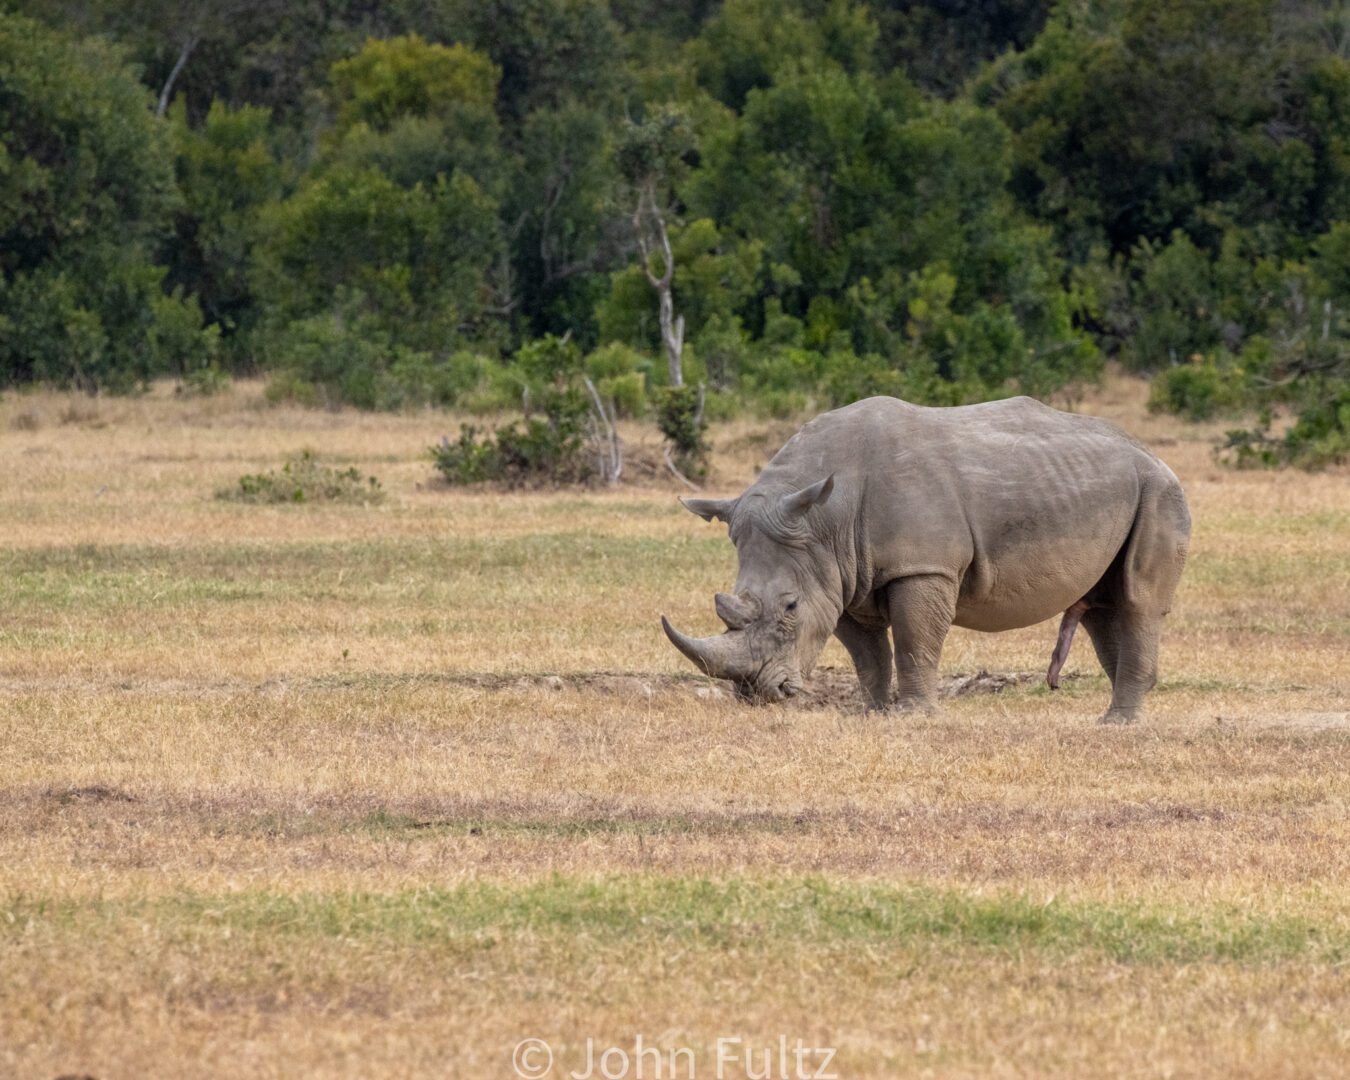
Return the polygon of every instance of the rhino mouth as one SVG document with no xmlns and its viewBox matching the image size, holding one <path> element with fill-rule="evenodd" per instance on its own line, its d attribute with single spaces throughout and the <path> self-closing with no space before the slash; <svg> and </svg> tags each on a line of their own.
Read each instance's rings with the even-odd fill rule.
<svg viewBox="0 0 1350 1080">
<path fill-rule="evenodd" d="M 731 628 L 723 634 L 704 638 L 692 638 L 675 629 L 666 617 L 662 616 L 662 626 L 669 640 L 705 674 L 732 682 L 737 698 L 748 703 L 775 703 L 797 696 L 803 688 L 800 677 L 790 672 L 784 673 L 781 665 L 768 661 L 755 662 L 741 628 Z M 777 671 L 765 670 L 772 665 Z"/>
<path fill-rule="evenodd" d="M 789 676 L 775 682 L 763 682 L 755 684 L 748 692 L 747 699 L 757 703 L 776 703 L 796 697 L 802 690 L 802 684 Z"/>
<path fill-rule="evenodd" d="M 732 680 L 733 686 L 737 699 L 747 704 L 759 705 L 779 703 L 797 696 L 802 690 L 802 685 L 788 677 L 777 682 L 760 683 L 741 680 Z"/>
</svg>

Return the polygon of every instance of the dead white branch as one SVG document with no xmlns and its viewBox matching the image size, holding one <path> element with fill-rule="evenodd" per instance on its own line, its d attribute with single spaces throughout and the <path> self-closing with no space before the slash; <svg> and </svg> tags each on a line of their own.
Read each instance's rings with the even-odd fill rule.
<svg viewBox="0 0 1350 1080">
<path fill-rule="evenodd" d="M 583 381 L 593 403 L 593 421 L 595 428 L 599 470 L 603 479 L 609 484 L 613 485 L 619 482 L 622 472 L 622 444 L 617 433 L 617 414 L 612 408 L 607 412 L 604 402 L 590 376 L 583 376 Z"/>
<path fill-rule="evenodd" d="M 673 287 L 674 259 L 664 218 L 656 202 L 652 186 L 649 182 L 641 189 L 633 220 L 644 274 L 659 296 L 659 321 L 668 363 L 669 382 L 672 387 L 682 387 L 682 353 L 685 325 L 683 316 L 675 317 L 673 307 Z M 649 231 L 654 231 L 660 248 L 661 270 L 660 276 L 654 271 L 652 243 Z"/>
<path fill-rule="evenodd" d="M 691 490 L 697 491 L 701 489 L 682 474 L 673 462 L 669 446 L 667 445 L 663 451 L 665 463 L 669 470 L 674 476 L 678 480 Z"/>
<path fill-rule="evenodd" d="M 178 57 L 165 82 L 159 97 L 156 110 L 156 115 L 163 116 L 167 110 L 171 97 L 174 84 L 200 39 L 198 35 L 193 34 L 185 38 Z"/>
</svg>

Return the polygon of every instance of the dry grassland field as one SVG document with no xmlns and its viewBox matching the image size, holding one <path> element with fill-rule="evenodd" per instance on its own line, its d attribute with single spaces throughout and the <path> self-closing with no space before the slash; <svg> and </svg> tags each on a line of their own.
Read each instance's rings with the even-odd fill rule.
<svg viewBox="0 0 1350 1080">
<path fill-rule="evenodd" d="M 1350 1058 L 1350 474 L 1228 472 L 1210 457 L 1220 426 L 1188 426 L 1146 414 L 1142 384 L 1115 377 L 1081 404 L 1145 438 L 1184 480 L 1196 522 L 1191 557 L 1164 639 L 1161 681 L 1141 726 L 1098 727 L 1109 689 L 1082 634 L 1058 694 L 1042 684 L 1055 624 L 994 636 L 954 630 L 943 658 L 951 696 L 939 715 L 864 715 L 843 650 L 831 644 L 807 696 L 755 709 L 713 691 L 661 635 L 659 613 L 691 632 L 713 633 L 712 594 L 735 576 L 727 535 L 677 506 L 678 488 L 654 476 L 615 492 L 464 493 L 437 482 L 425 447 L 457 426 L 441 414 L 391 416 L 267 407 L 254 384 L 208 399 L 5 396 L 0 411 L 0 1077 L 510 1077 L 594 1075 L 734 1077 L 1341 1076 Z M 325 463 L 378 476 L 387 495 L 379 504 L 252 505 L 213 497 L 244 474 L 275 468 L 308 447 Z M 720 429 L 712 494 L 736 493 L 796 425 L 746 421 Z"/>
</svg>

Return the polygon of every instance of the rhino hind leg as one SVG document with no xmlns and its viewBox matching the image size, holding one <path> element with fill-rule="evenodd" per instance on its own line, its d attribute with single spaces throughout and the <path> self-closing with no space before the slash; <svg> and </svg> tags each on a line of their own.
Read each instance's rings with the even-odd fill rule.
<svg viewBox="0 0 1350 1080">
<path fill-rule="evenodd" d="M 1110 706 L 1100 719 L 1102 723 L 1123 724 L 1137 722 L 1143 715 L 1143 699 L 1157 682 L 1159 644 L 1163 616 L 1119 608 L 1093 608 L 1084 615 L 1083 623 L 1100 661 L 1112 684 L 1112 696 Z"/>
<path fill-rule="evenodd" d="M 888 706 L 892 679 L 893 654 L 887 627 L 868 627 L 845 614 L 841 618 L 834 632 L 853 660 L 869 709 L 884 709 Z"/>
<path fill-rule="evenodd" d="M 931 709 L 936 707 L 940 655 L 955 614 L 958 587 L 952 580 L 936 575 L 923 575 L 896 580 L 887 587 L 887 602 L 895 646 L 895 662 L 898 679 L 898 709 Z"/>
<path fill-rule="evenodd" d="M 1130 535 L 1107 574 L 1090 595 L 1093 605 L 1083 616 L 1083 624 L 1112 683 L 1112 703 L 1100 720 L 1104 723 L 1132 723 L 1142 717 L 1144 697 L 1157 681 L 1160 634 L 1185 562 L 1191 524 L 1184 497 L 1174 477 L 1145 485 L 1136 519 Z"/>
</svg>

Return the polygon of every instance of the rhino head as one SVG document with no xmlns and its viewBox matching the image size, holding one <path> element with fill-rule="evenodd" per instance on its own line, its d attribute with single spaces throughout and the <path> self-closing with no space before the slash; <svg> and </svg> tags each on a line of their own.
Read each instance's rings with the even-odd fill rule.
<svg viewBox="0 0 1350 1080">
<path fill-rule="evenodd" d="M 763 702 L 779 701 L 797 694 L 835 626 L 842 608 L 839 565 L 832 550 L 820 542 L 820 528 L 813 528 L 811 510 L 827 502 L 835 484 L 832 475 L 805 488 L 784 493 L 765 493 L 752 489 L 736 499 L 682 499 L 684 507 L 706 520 L 726 521 L 739 558 L 735 592 L 715 594 L 715 611 L 728 629 L 716 637 L 692 638 L 679 631 L 662 615 L 662 625 L 671 642 L 706 674 L 731 681 L 741 699 Z"/>
</svg>

